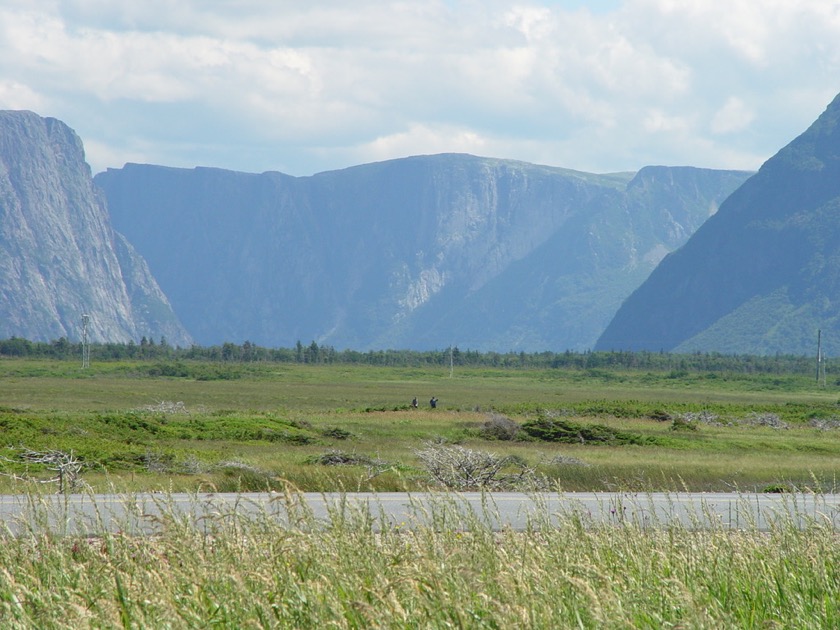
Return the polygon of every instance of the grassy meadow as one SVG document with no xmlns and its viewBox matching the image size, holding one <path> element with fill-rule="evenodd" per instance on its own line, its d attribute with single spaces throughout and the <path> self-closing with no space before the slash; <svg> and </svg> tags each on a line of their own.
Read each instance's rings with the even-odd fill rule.
<svg viewBox="0 0 840 630">
<path fill-rule="evenodd" d="M 80 479 L 93 491 L 298 489 L 302 491 L 415 491 L 435 485 L 420 454 L 431 445 L 493 455 L 505 461 L 504 470 L 526 470 L 544 483 L 564 490 L 727 491 L 802 489 L 834 491 L 840 455 L 840 407 L 836 385 L 822 386 L 807 376 L 680 371 L 410 367 L 252 363 L 97 361 L 84 371 L 76 361 L 2 359 L 0 367 L 0 492 L 24 492 L 52 474 L 48 465 L 21 458 L 23 451 L 72 453 L 80 465 Z M 440 401 L 434 410 L 427 403 L 433 395 Z M 408 404 L 416 395 L 420 407 Z"/>
<path fill-rule="evenodd" d="M 411 368 L 329 365 L 100 362 L 83 371 L 75 362 L 3 358 L 0 371 L 0 492 L 30 493 L 33 528 L 15 536 L 6 533 L 0 546 L 0 625 L 5 628 L 638 628 L 835 628 L 840 626 L 840 546 L 832 524 L 811 517 L 801 529 L 796 518 L 778 520 L 770 531 L 715 529 L 693 531 L 678 525 L 648 526 L 632 522 L 600 524 L 572 514 L 555 526 L 537 517 L 528 531 L 492 531 L 481 519 L 460 528 L 380 526 L 365 513 L 350 514 L 325 526 L 303 512 L 290 529 L 269 517 L 240 519 L 222 515 L 200 532 L 173 513 L 161 516 L 159 535 L 135 537 L 116 532 L 93 537 L 55 535 L 41 531 L 38 493 L 56 491 L 54 464 L 35 461 L 46 454 L 70 454 L 78 468 L 81 491 L 117 491 L 129 498 L 140 490 L 185 491 L 274 489 L 292 506 L 296 491 L 419 490 L 440 486 L 428 454 L 460 456 L 459 465 L 475 463 L 464 454 L 493 454 L 495 480 L 517 479 L 567 490 L 771 490 L 836 491 L 840 448 L 838 391 L 804 376 L 630 370 Z M 449 496 L 441 491 L 433 522 L 448 522 Z M 440 399 L 434 410 L 427 403 L 432 395 Z"/>
</svg>

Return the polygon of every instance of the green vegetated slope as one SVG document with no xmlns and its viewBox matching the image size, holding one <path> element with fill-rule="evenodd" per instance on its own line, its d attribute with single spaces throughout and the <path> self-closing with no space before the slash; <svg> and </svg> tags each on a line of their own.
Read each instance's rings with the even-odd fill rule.
<svg viewBox="0 0 840 630">
<path fill-rule="evenodd" d="M 840 352 L 840 322 L 837 299 L 840 284 L 840 95 L 808 129 L 770 159 L 720 206 L 720 210 L 692 235 L 685 245 L 662 261 L 646 281 L 626 300 L 595 346 L 600 350 L 642 349 L 678 352 L 713 351 L 760 354 L 798 354 L 814 352 L 818 330 L 823 330 L 823 349 L 831 355 Z"/>
<path fill-rule="evenodd" d="M 82 371 L 75 362 L 0 360 L 0 470 L 5 491 L 19 490 L 54 473 L 32 461 L 31 453 L 70 453 L 81 465 L 81 479 L 96 489 L 186 489 L 249 490 L 293 488 L 304 490 L 416 490 L 451 482 L 432 474 L 444 457 L 494 456 L 499 469 L 487 488 L 561 487 L 570 490 L 633 489 L 637 490 L 833 488 L 840 454 L 840 409 L 835 385 L 817 386 L 812 375 L 613 369 L 532 369 L 396 367 L 181 362 L 180 376 L 160 376 L 161 362 L 102 362 Z M 435 410 L 427 402 L 433 395 L 440 400 Z M 410 408 L 412 397 L 419 398 L 419 409 Z"/>
</svg>

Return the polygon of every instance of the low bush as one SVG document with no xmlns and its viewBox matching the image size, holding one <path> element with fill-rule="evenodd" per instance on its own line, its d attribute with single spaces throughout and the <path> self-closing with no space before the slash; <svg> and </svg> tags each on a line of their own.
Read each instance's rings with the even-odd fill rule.
<svg viewBox="0 0 840 630">
<path fill-rule="evenodd" d="M 622 431 L 598 424 L 587 425 L 564 419 L 541 416 L 535 419 L 527 421 L 522 425 L 522 430 L 534 439 L 550 442 L 587 444 L 591 443 L 639 445 L 654 445 L 660 443 L 656 437 Z"/>
<path fill-rule="evenodd" d="M 588 467 L 591 465 L 586 462 L 577 458 L 570 456 L 560 454 L 553 457 L 548 463 L 554 466 L 577 466 Z"/>
<path fill-rule="evenodd" d="M 221 463 L 217 468 L 218 472 L 213 481 L 217 492 L 256 492 L 277 491 L 284 488 L 284 482 L 275 475 L 251 465 L 234 461 Z"/>
<path fill-rule="evenodd" d="M 498 491 L 524 489 L 533 489 L 545 484 L 532 468 L 527 466 L 521 458 L 500 456 L 494 453 L 469 449 L 464 447 L 427 443 L 424 449 L 415 452 L 432 480 L 443 487 L 460 491 L 473 490 L 493 490 Z"/>
<path fill-rule="evenodd" d="M 358 454 L 354 452 L 350 453 L 337 449 L 330 449 L 319 455 L 312 456 L 306 459 L 306 463 L 328 466 L 357 465 L 366 466 L 374 465 L 380 461 L 366 455 Z"/>
<path fill-rule="evenodd" d="M 761 492 L 773 494 L 792 493 L 796 489 L 789 484 L 783 483 L 775 483 L 764 487 Z"/>
<path fill-rule="evenodd" d="M 677 416 L 671 419 L 671 423 L 670 430 L 675 431 L 698 431 L 698 425 L 690 419 L 683 416 Z"/>
<path fill-rule="evenodd" d="M 744 423 L 749 425 L 770 427 L 777 429 L 788 429 L 789 425 L 781 419 L 779 415 L 774 413 L 764 413 L 752 412 L 745 418 Z"/>
<path fill-rule="evenodd" d="M 353 435 L 351 432 L 346 430 L 339 427 L 329 427 L 321 430 L 321 435 L 325 437 L 334 439 L 339 440 L 345 440 L 350 439 Z"/>
<path fill-rule="evenodd" d="M 521 431 L 521 426 L 517 423 L 504 415 L 493 412 L 488 414 L 488 418 L 482 426 L 480 430 L 480 434 L 484 439 L 508 441 L 517 439 Z"/>
</svg>

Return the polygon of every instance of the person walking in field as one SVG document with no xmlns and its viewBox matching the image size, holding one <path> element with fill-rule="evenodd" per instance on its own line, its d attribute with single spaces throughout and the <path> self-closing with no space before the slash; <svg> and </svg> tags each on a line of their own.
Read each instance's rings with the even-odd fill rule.
<svg viewBox="0 0 840 630">
<path fill-rule="evenodd" d="M 436 408 L 436 407 L 438 400 L 436 397 L 432 397 L 429 402 L 431 408 Z"/>
<path fill-rule="evenodd" d="M 418 402 L 417 397 L 414 397 L 411 403 L 412 408 L 418 408 Z"/>
</svg>

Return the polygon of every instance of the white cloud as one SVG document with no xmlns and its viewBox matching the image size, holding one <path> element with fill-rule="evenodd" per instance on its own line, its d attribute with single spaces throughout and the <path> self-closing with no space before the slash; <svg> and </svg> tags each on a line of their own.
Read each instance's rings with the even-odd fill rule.
<svg viewBox="0 0 840 630">
<path fill-rule="evenodd" d="M 117 148 L 110 144 L 104 143 L 94 140 L 86 140 L 84 144 L 86 159 L 90 164 L 98 164 L 107 165 L 114 168 L 121 167 L 128 162 L 139 163 L 157 163 L 157 161 L 151 158 L 155 155 L 156 151 L 144 151 L 124 146 Z"/>
<path fill-rule="evenodd" d="M 807 126 L 822 110 L 840 86 L 840 3 L 836 0 L 728 0 L 616 0 L 597 5 L 577 0 L 432 0 L 420 3 L 312 1 L 154 0 L 52 0 L 46 3 L 6 0 L 0 4 L 0 107 L 31 109 L 63 119 L 83 136 L 94 171 L 138 158 L 168 164 L 205 164 L 250 171 L 281 167 L 299 175 L 386 157 L 443 151 L 468 151 L 597 171 L 630 170 L 652 162 L 724 167 L 754 168 Z"/>
<path fill-rule="evenodd" d="M 12 80 L 0 80 L 0 108 L 6 109 L 27 110 L 37 111 L 44 107 L 45 103 L 45 99 L 28 85 Z"/>
<path fill-rule="evenodd" d="M 755 117 L 754 111 L 746 105 L 743 100 L 737 97 L 729 97 L 726 102 L 714 115 L 711 122 L 711 128 L 714 134 L 722 134 L 740 131 L 748 127 Z"/>
<path fill-rule="evenodd" d="M 690 122 L 683 117 L 679 116 L 670 116 L 659 110 L 649 111 L 643 122 L 643 126 L 646 131 L 654 133 L 666 133 L 670 134 L 679 133 L 686 133 L 690 131 L 691 126 Z"/>
<path fill-rule="evenodd" d="M 380 137 L 352 149 L 350 155 L 355 154 L 357 160 L 373 160 L 378 161 L 418 154 L 430 154 L 448 152 L 469 153 L 483 155 L 490 147 L 491 142 L 469 129 L 444 126 L 436 127 L 416 123 L 410 125 L 407 130 Z"/>
</svg>

